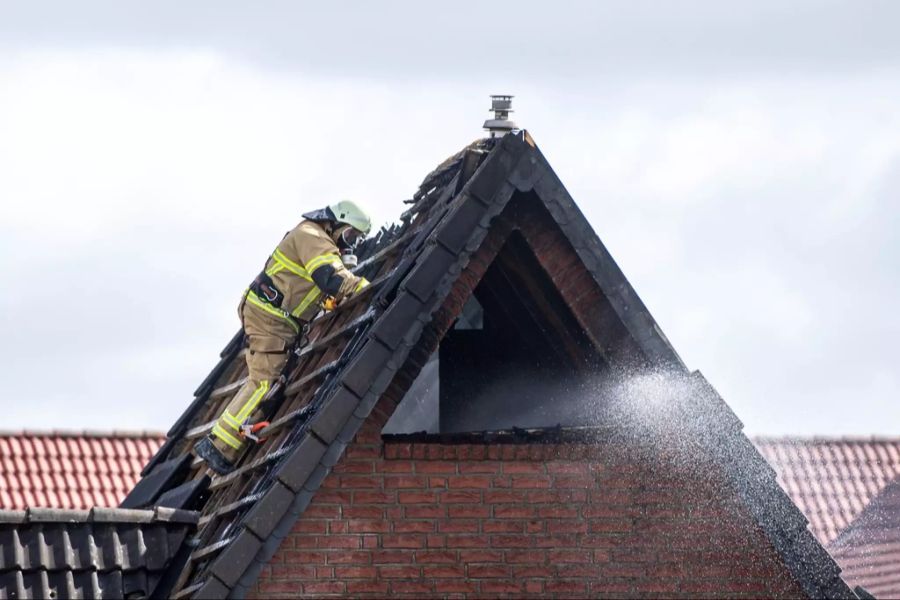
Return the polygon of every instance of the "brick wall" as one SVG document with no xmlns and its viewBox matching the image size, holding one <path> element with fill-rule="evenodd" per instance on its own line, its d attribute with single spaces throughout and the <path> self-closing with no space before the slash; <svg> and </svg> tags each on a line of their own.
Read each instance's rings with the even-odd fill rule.
<svg viewBox="0 0 900 600">
<path fill-rule="evenodd" d="M 590 595 L 615 596 L 803 596 L 764 537 L 722 481 L 702 468 L 683 469 L 650 448 L 610 440 L 587 444 L 548 445 L 542 444 L 460 445 L 382 443 L 379 432 L 388 412 L 378 407 L 259 578 L 256 593 L 261 597 L 383 596 L 446 597 L 550 596 L 573 597 Z"/>
</svg>

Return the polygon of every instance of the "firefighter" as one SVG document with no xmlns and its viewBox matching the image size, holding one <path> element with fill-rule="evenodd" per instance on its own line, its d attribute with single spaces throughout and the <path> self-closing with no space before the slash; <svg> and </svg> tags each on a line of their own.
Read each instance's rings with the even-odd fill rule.
<svg viewBox="0 0 900 600">
<path fill-rule="evenodd" d="M 304 220 L 284 237 L 267 261 L 263 270 L 251 283 L 239 306 L 239 313 L 248 347 L 246 355 L 249 377 L 216 422 L 210 435 L 195 445 L 195 453 L 220 475 L 230 472 L 247 442 L 244 434 L 249 426 L 265 417 L 260 404 L 273 384 L 282 374 L 291 352 L 307 325 L 322 308 L 332 309 L 344 299 L 366 287 L 369 283 L 366 279 L 355 275 L 347 269 L 342 258 L 353 257 L 353 249 L 371 230 L 371 219 L 355 202 L 344 200 L 325 208 L 304 214 Z"/>
</svg>

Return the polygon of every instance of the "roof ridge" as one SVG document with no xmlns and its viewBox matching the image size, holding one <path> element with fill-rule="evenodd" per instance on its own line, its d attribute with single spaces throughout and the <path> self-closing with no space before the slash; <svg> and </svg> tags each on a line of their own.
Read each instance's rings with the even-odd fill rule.
<svg viewBox="0 0 900 600">
<path fill-rule="evenodd" d="M 867 435 L 814 435 L 810 436 L 802 435 L 749 435 L 750 439 L 755 443 L 790 443 L 794 444 L 803 443 L 838 443 L 845 444 L 866 443 L 870 444 L 875 443 L 900 444 L 900 435 L 896 436 L 878 435 Z"/>
<path fill-rule="evenodd" d="M 162 507 L 155 507 L 151 509 L 134 509 L 99 507 L 95 507 L 88 509 L 71 509 L 30 507 L 24 510 L 0 510 L 0 523 L 8 524 L 23 523 L 147 523 L 165 522 L 195 524 L 199 521 L 199 513 L 195 511 Z"/>
<path fill-rule="evenodd" d="M 166 437 L 165 432 L 148 430 L 102 430 L 86 429 L 82 430 L 72 429 L 49 429 L 45 430 L 21 429 L 19 430 L 0 430 L 0 438 L 16 438 L 29 437 L 52 438 L 101 438 L 132 439 L 157 438 L 162 439 Z"/>
</svg>

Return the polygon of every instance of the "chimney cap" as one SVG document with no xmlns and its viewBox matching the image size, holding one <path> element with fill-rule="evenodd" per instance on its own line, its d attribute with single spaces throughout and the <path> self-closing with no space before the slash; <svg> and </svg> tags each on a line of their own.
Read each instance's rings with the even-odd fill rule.
<svg viewBox="0 0 900 600">
<path fill-rule="evenodd" d="M 508 119 L 509 113 L 514 112 L 512 108 L 512 101 L 513 95 L 503 94 L 491 94 L 492 104 L 490 111 L 494 113 L 494 118 L 486 120 L 483 125 L 483 128 L 489 131 L 492 138 L 501 137 L 511 131 L 518 129 L 515 123 Z"/>
<path fill-rule="evenodd" d="M 514 112 L 511 107 L 513 95 L 499 94 L 491 94 L 492 104 L 491 111 L 503 110 L 509 112 Z"/>
</svg>

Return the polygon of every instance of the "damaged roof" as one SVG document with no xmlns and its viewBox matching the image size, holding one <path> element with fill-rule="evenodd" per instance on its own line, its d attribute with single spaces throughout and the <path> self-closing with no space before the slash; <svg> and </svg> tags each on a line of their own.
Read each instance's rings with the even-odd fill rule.
<svg viewBox="0 0 900 600">
<path fill-rule="evenodd" d="M 102 433 L 79 431 L 63 431 L 41 432 L 20 431 L 16 432 L 0 432 L 0 509 L 21 510 L 30 507 L 51 507 L 67 509 L 88 509 L 92 507 L 113 507 L 118 505 L 138 480 L 143 467 L 157 451 L 165 439 L 160 432 L 114 432 Z"/>
<path fill-rule="evenodd" d="M 196 391 L 194 400 L 168 433 L 166 441 L 122 506 L 140 508 L 162 503 L 201 510 L 194 548 L 171 589 L 175 597 L 240 597 L 245 595 L 382 395 L 401 398 L 457 316 L 477 284 L 464 269 L 472 261 L 493 262 L 505 241 L 516 231 L 530 229 L 533 253 L 557 276 L 552 285 L 566 288 L 565 300 L 576 315 L 583 339 L 565 338 L 566 324 L 550 319 L 544 325 L 558 343 L 550 349 L 570 358 L 582 368 L 604 368 L 622 361 L 680 371 L 707 392 L 703 403 L 684 403 L 681 419 L 690 424 L 694 442 L 713 455 L 796 580 L 811 597 L 853 597 L 837 566 L 808 530 L 806 519 L 775 482 L 775 474 L 741 430 L 743 426 L 699 373 L 690 374 L 526 131 L 496 139 L 479 140 L 446 161 L 424 179 L 399 224 L 383 230 L 360 249 L 358 273 L 373 281 L 371 286 L 333 312 L 313 321 L 308 342 L 289 367 L 283 401 L 273 418 L 267 442 L 250 449 L 233 473 L 209 481 L 202 466 L 189 453 L 194 442 L 209 432 L 214 421 L 246 377 L 240 331 L 222 351 L 218 365 Z"/>
</svg>

